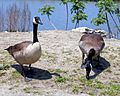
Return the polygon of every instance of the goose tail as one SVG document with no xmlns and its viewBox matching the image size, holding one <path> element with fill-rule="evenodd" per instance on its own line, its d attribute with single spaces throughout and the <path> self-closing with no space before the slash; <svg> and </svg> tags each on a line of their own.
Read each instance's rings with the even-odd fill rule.
<svg viewBox="0 0 120 96">
<path fill-rule="evenodd" d="M 3 49 L 6 50 L 8 51 L 8 48 Z"/>
</svg>

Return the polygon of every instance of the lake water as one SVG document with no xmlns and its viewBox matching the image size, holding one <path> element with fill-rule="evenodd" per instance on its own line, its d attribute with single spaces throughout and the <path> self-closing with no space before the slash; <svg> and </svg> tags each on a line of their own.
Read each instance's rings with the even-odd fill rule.
<svg viewBox="0 0 120 96">
<path fill-rule="evenodd" d="M 31 13 L 31 17 L 38 16 L 40 16 L 42 20 L 43 24 L 39 29 L 42 30 L 52 30 L 54 29 L 50 24 L 46 16 L 42 15 L 41 16 L 39 12 L 38 14 L 38 9 L 47 4 L 48 5 L 54 6 L 55 8 L 54 12 L 51 17 L 51 19 L 54 24 L 57 28 L 57 29 L 62 30 L 66 29 L 65 28 L 66 20 L 66 7 L 64 5 L 60 5 L 60 0 L 0 0 L 0 7 L 4 10 L 10 6 L 13 6 L 11 5 L 16 3 L 21 9 L 23 7 L 24 3 L 27 3 L 29 6 Z M 85 20 L 81 21 L 80 22 L 80 27 L 87 27 L 95 29 L 100 28 L 107 31 L 107 27 L 106 24 L 100 26 L 96 26 L 91 23 L 92 18 L 95 17 L 96 17 L 98 10 L 95 6 L 95 2 L 88 2 L 87 4 L 86 2 L 86 7 L 85 11 L 88 16 L 88 20 L 86 22 Z M 71 14 L 69 10 L 69 22 L 68 29 L 70 30 L 74 28 L 75 24 L 74 25 L 71 21 L 71 17 L 72 18 L 70 14 Z M 111 19 L 110 21 L 110 25 L 113 31 L 116 31 L 116 29 L 114 24 Z M 70 8 L 71 8 L 70 4 L 69 7 Z M 120 4 L 119 1 L 118 3 Z M 116 17 L 115 18 L 117 21 Z"/>
</svg>

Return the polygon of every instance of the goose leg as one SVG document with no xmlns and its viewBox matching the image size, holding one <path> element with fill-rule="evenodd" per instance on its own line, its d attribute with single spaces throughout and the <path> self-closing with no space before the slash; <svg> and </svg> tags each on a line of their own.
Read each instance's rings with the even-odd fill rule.
<svg viewBox="0 0 120 96">
<path fill-rule="evenodd" d="M 84 64 L 84 59 L 85 55 L 86 54 L 82 53 L 82 64 Z"/>
<path fill-rule="evenodd" d="M 32 64 L 29 64 L 29 68 L 28 69 L 30 73 L 30 75 L 33 71 L 31 65 Z"/>
<path fill-rule="evenodd" d="M 96 66 L 94 67 L 99 67 L 100 65 L 100 55 L 98 55 L 97 58 Z"/>
<path fill-rule="evenodd" d="M 31 64 L 29 64 L 29 70 L 31 70 Z"/>
<path fill-rule="evenodd" d="M 85 64 L 84 59 L 85 55 L 86 54 L 82 53 L 82 63 L 81 68 L 84 69 L 85 68 Z"/>
<path fill-rule="evenodd" d="M 89 76 L 91 69 L 90 65 L 89 67 L 86 67 L 86 79 L 89 80 L 90 79 Z"/>
<path fill-rule="evenodd" d="M 33 80 L 31 78 L 27 78 L 25 75 L 25 71 L 23 66 L 24 65 L 20 64 L 22 69 L 22 74 L 26 82 Z"/>
<path fill-rule="evenodd" d="M 22 74 L 24 77 L 25 78 L 26 78 L 24 68 L 22 64 L 20 64 L 20 65 L 22 69 Z"/>
<path fill-rule="evenodd" d="M 97 62 L 99 65 L 100 61 L 100 55 L 98 55 L 97 58 Z"/>
</svg>

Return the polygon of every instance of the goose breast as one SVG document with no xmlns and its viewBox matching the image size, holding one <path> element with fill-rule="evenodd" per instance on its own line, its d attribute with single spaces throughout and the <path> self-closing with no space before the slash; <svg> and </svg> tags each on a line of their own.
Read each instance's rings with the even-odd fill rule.
<svg viewBox="0 0 120 96">
<path fill-rule="evenodd" d="M 40 58 L 41 54 L 41 46 L 39 42 L 38 42 L 31 44 L 24 50 L 23 55 L 24 53 L 25 63 L 29 64 L 34 63 Z"/>
</svg>

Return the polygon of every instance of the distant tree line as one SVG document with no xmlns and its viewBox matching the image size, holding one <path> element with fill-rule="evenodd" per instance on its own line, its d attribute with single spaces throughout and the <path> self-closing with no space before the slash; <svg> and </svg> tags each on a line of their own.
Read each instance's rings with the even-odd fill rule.
<svg viewBox="0 0 120 96">
<path fill-rule="evenodd" d="M 24 8 L 19 8 L 16 4 L 12 4 L 14 5 L 8 7 L 5 11 L 5 13 L 2 9 L 1 7 L 0 10 L 0 32 L 4 31 L 13 32 L 18 32 L 16 31 L 23 32 L 28 32 L 30 29 L 30 24 L 31 26 L 30 21 L 31 17 L 31 13 L 29 9 L 28 4 L 25 3 L 23 7 Z"/>
</svg>

